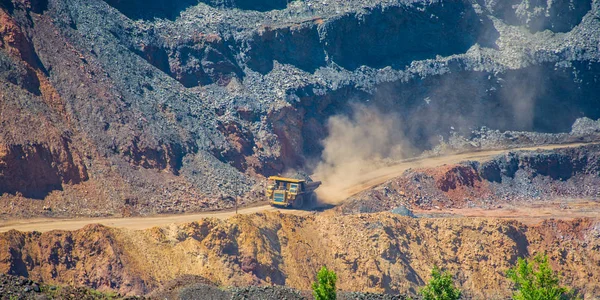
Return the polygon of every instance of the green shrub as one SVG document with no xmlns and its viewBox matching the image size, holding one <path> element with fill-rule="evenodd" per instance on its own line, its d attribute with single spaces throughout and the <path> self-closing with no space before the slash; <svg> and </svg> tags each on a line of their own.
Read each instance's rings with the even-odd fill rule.
<svg viewBox="0 0 600 300">
<path fill-rule="evenodd" d="M 577 298 L 568 288 L 560 286 L 559 281 L 559 277 L 552 269 L 549 265 L 547 255 L 537 254 L 532 260 L 528 259 L 518 258 L 517 264 L 507 272 L 507 277 L 514 282 L 517 290 L 513 295 L 513 299 L 518 300 L 548 300 L 571 299 Z"/>
<path fill-rule="evenodd" d="M 451 274 L 447 272 L 442 273 L 438 267 L 434 266 L 431 273 L 431 279 L 424 288 L 422 288 L 419 292 L 423 297 L 424 300 L 455 300 L 460 299 L 461 295 L 461 291 L 455 287 Z"/>
<path fill-rule="evenodd" d="M 332 270 L 328 270 L 324 265 L 317 275 L 317 281 L 313 283 L 312 287 L 315 300 L 336 300 L 336 285 L 337 277 L 336 273 Z"/>
</svg>

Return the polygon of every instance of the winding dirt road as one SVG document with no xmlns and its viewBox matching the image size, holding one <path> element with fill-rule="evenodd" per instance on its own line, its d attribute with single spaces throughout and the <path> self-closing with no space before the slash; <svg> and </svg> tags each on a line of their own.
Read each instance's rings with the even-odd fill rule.
<svg viewBox="0 0 600 300">
<path fill-rule="evenodd" d="M 102 224 L 107 226 L 134 229 L 143 229 L 175 223 L 183 223 L 196 221 L 203 218 L 211 217 L 223 219 L 235 215 L 236 211 L 226 210 L 228 211 L 206 212 L 193 214 L 165 215 L 146 217 L 118 218 L 57 219 L 51 219 L 47 218 L 0 221 L 0 232 L 5 232 L 14 229 L 21 231 L 35 231 L 44 232 L 54 230 L 77 230 L 89 224 Z M 330 203 L 338 203 L 355 194 L 380 184 L 400 175 L 405 171 L 411 168 L 433 167 L 448 164 L 456 163 L 467 160 L 485 161 L 508 151 L 546 149 L 552 149 L 581 146 L 585 144 L 565 144 L 518 148 L 507 150 L 494 150 L 463 153 L 408 161 L 379 169 L 375 171 L 366 173 L 350 182 L 345 182 L 344 187 L 336 186 L 335 197 L 329 197 Z M 266 204 L 262 205 L 238 209 L 238 214 L 248 214 L 266 211 L 278 211 L 301 215 L 311 214 L 313 212 L 284 209 L 278 209 Z M 321 195 L 333 191 L 325 184 L 318 190 Z"/>
<path fill-rule="evenodd" d="M 320 199 L 326 199 L 326 202 L 333 204 L 338 204 L 353 195 L 383 183 L 389 180 L 399 176 L 409 169 L 428 168 L 449 164 L 453 164 L 468 160 L 483 162 L 491 159 L 496 156 L 509 151 L 528 150 L 548 150 L 562 148 L 577 147 L 588 144 L 596 144 L 594 143 L 574 143 L 570 144 L 557 144 L 541 146 L 517 148 L 497 150 L 490 150 L 469 152 L 411 160 L 381 168 L 371 172 L 368 172 L 350 181 L 344 181 L 343 185 L 330 183 L 323 179 L 324 184 L 317 190 Z M 317 180 L 322 180 L 317 175 Z"/>
</svg>

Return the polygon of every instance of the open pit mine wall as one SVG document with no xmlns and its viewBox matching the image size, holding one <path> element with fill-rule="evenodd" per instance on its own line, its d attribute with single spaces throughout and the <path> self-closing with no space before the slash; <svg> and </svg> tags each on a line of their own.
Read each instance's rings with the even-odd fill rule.
<svg viewBox="0 0 600 300">
<path fill-rule="evenodd" d="M 351 113 L 354 102 L 396 114 L 407 141 L 417 149 L 428 149 L 451 131 L 466 132 L 476 127 L 554 132 L 568 131 L 577 117 L 598 118 L 600 23 L 598 1 L 400 1 L 223 1 L 9 0 L 0 2 L 0 122 L 0 191 L 6 214 L 40 215 L 40 202 L 27 201 L 29 210 L 18 211 L 22 198 L 45 199 L 55 215 L 175 212 L 232 206 L 230 195 L 247 194 L 259 175 L 270 175 L 305 166 L 320 157 L 323 139 L 328 135 L 327 120 L 332 115 Z"/>
<path fill-rule="evenodd" d="M 23 233 L 12 231 L 0 234 L 0 273 L 21 275 L 47 283 L 82 285 L 102 290 L 112 290 L 127 294 L 144 294 L 177 277 L 187 275 L 199 275 L 220 286 L 268 284 L 286 285 L 296 289 L 309 290 L 319 267 L 326 265 L 338 274 L 339 290 L 352 291 L 398 293 L 412 295 L 428 280 L 431 268 L 436 264 L 450 271 L 466 296 L 478 299 L 504 299 L 510 295 L 512 286 L 505 276 L 506 270 L 515 263 L 517 258 L 541 252 L 548 254 L 552 267 L 563 274 L 561 283 L 571 286 L 587 297 L 600 294 L 600 223 L 582 219 L 570 221 L 549 220 L 535 226 L 527 226 L 515 221 L 475 219 L 413 219 L 388 213 L 339 216 L 297 216 L 275 213 L 239 215 L 227 220 L 205 219 L 195 223 L 138 231 L 111 229 L 95 224 L 73 232 Z"/>
</svg>

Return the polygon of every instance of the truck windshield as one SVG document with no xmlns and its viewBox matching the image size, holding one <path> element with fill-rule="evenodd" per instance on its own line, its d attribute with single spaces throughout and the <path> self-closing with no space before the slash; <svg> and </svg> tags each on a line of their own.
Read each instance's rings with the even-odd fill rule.
<svg viewBox="0 0 600 300">
<path fill-rule="evenodd" d="M 267 188 L 273 190 L 273 189 L 280 190 L 285 190 L 290 189 L 290 190 L 294 189 L 296 192 L 299 188 L 299 184 L 297 183 L 292 183 L 283 181 L 275 180 L 269 180 L 267 184 Z"/>
</svg>

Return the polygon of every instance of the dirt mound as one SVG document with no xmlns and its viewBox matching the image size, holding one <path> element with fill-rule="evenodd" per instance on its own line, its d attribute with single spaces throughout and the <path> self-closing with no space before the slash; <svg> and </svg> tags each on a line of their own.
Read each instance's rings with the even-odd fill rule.
<svg viewBox="0 0 600 300">
<path fill-rule="evenodd" d="M 443 266 L 455 275 L 455 279 L 469 298 L 503 298 L 511 293 L 511 285 L 503 274 L 517 258 L 541 252 L 547 253 L 553 267 L 564 274 L 563 282 L 591 296 L 600 293 L 598 273 L 600 226 L 597 220 L 547 221 L 535 226 L 528 226 L 515 221 L 491 219 L 414 219 L 388 213 L 336 216 L 323 214 L 304 217 L 275 213 L 240 215 L 227 220 L 206 219 L 193 223 L 141 231 L 121 230 L 92 226 L 74 232 L 22 233 L 12 232 L 0 234 L 0 244 L 6 246 L 0 250 L 0 271 L 23 275 L 49 283 L 70 283 L 123 293 L 144 294 L 165 285 L 184 274 L 201 276 L 220 286 L 282 285 L 301 290 L 309 290 L 317 270 L 325 264 L 338 273 L 340 291 L 352 291 L 414 295 L 427 279 L 434 264 Z M 280 293 L 268 289 L 264 293 Z"/>
</svg>

